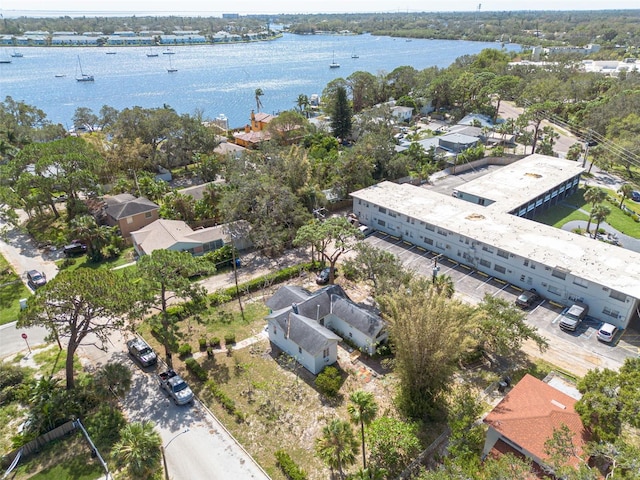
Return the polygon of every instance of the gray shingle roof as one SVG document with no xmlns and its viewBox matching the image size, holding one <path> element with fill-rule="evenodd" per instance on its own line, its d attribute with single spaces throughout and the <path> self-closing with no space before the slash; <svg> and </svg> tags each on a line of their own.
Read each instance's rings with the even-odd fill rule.
<svg viewBox="0 0 640 480">
<path fill-rule="evenodd" d="M 105 212 L 111 217 L 118 220 L 142 213 L 159 209 L 159 206 L 153 202 L 143 197 L 136 198 L 128 194 L 124 194 L 105 198 L 105 202 L 107 206 Z"/>
<path fill-rule="evenodd" d="M 333 307 L 332 313 L 349 324 L 355 329 L 363 333 L 372 338 L 376 338 L 380 332 L 385 327 L 385 323 L 380 317 L 375 315 L 352 302 L 350 299 L 332 295 Z"/>
<path fill-rule="evenodd" d="M 329 330 L 313 320 L 289 311 L 281 314 L 274 318 L 287 337 L 305 351 L 315 356 L 321 352 L 326 346 L 328 341 L 340 341 L 341 338 Z"/>
<path fill-rule="evenodd" d="M 290 307 L 294 303 L 300 303 L 307 299 L 311 296 L 311 292 L 301 287 L 295 286 L 285 286 L 277 290 L 275 294 L 266 301 L 265 304 L 274 311 L 280 310 L 286 307 Z"/>
</svg>

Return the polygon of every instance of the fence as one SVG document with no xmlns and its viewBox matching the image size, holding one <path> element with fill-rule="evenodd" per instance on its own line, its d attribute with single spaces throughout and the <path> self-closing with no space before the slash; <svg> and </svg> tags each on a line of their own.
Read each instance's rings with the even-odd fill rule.
<svg viewBox="0 0 640 480">
<path fill-rule="evenodd" d="M 22 458 L 38 452 L 48 443 L 64 436 L 76 430 L 76 427 L 73 421 L 70 421 L 46 433 L 27 443 L 21 447 L 5 455 L 1 458 L 0 462 L 4 468 L 10 465 L 18 454 L 20 451 Z"/>
<path fill-rule="evenodd" d="M 433 457 L 435 453 L 441 449 L 447 441 L 451 430 L 447 427 L 424 451 L 420 453 L 416 459 L 400 474 L 397 480 L 408 480 L 414 475 L 418 473 L 421 466 L 426 466 Z"/>
</svg>

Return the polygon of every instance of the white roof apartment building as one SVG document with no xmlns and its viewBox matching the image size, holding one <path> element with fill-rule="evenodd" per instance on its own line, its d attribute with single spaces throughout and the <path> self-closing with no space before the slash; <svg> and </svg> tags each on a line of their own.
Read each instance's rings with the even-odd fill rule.
<svg viewBox="0 0 640 480">
<path fill-rule="evenodd" d="M 525 289 L 534 288 L 550 300 L 563 304 L 581 301 L 590 306 L 590 316 L 625 329 L 631 320 L 638 317 L 640 293 L 640 254 L 583 236 L 532 221 L 536 214 L 550 208 L 577 190 L 582 168 L 579 163 L 540 155 L 532 155 L 461 186 L 450 196 L 412 185 L 386 182 L 351 193 L 354 212 L 362 223 L 373 229 L 387 233 Z"/>
</svg>

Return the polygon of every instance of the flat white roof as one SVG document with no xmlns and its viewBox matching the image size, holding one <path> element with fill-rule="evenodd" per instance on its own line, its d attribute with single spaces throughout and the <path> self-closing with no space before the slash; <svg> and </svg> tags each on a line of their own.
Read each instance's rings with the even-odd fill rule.
<svg viewBox="0 0 640 480">
<path fill-rule="evenodd" d="M 458 187 L 458 191 L 479 197 L 490 199 L 497 202 L 489 206 L 494 210 L 507 212 L 544 193 L 578 175 L 584 171 L 580 162 L 565 160 L 543 155 L 535 154 L 524 158 L 507 166 L 500 168 Z"/>
<path fill-rule="evenodd" d="M 407 184 L 400 185 L 386 181 L 379 184 L 351 193 L 352 197 L 388 208 L 393 211 L 428 223 L 534 261 L 545 266 L 566 270 L 576 276 L 613 289 L 636 298 L 640 298 L 640 253 L 635 252 L 499 211 L 494 208 L 487 208 L 427 189 Z M 493 184 L 488 191 L 497 190 Z"/>
</svg>

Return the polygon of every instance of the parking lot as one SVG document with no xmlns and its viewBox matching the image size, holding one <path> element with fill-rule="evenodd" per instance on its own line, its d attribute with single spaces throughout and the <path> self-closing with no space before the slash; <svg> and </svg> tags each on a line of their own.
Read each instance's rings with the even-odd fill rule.
<svg viewBox="0 0 640 480">
<path fill-rule="evenodd" d="M 559 319 L 566 307 L 543 298 L 527 310 L 527 321 L 549 340 L 550 350 L 556 349 L 556 356 L 565 357 L 565 365 L 560 365 L 571 371 L 572 358 L 580 358 L 587 368 L 618 368 L 627 357 L 637 357 L 640 352 L 640 329 L 636 323 L 626 330 L 618 333 L 610 345 L 597 340 L 596 334 L 602 322 L 589 317 L 584 320 L 575 332 L 567 332 L 559 329 Z M 369 244 L 392 253 L 400 258 L 405 267 L 421 275 L 431 277 L 436 266 L 438 275 L 448 275 L 454 281 L 456 298 L 471 304 L 479 304 L 486 294 L 513 302 L 523 290 L 499 279 L 470 268 L 443 256 L 382 233 L 377 232 L 364 240 Z M 575 368 L 576 372 L 584 373 L 584 368 Z"/>
</svg>

